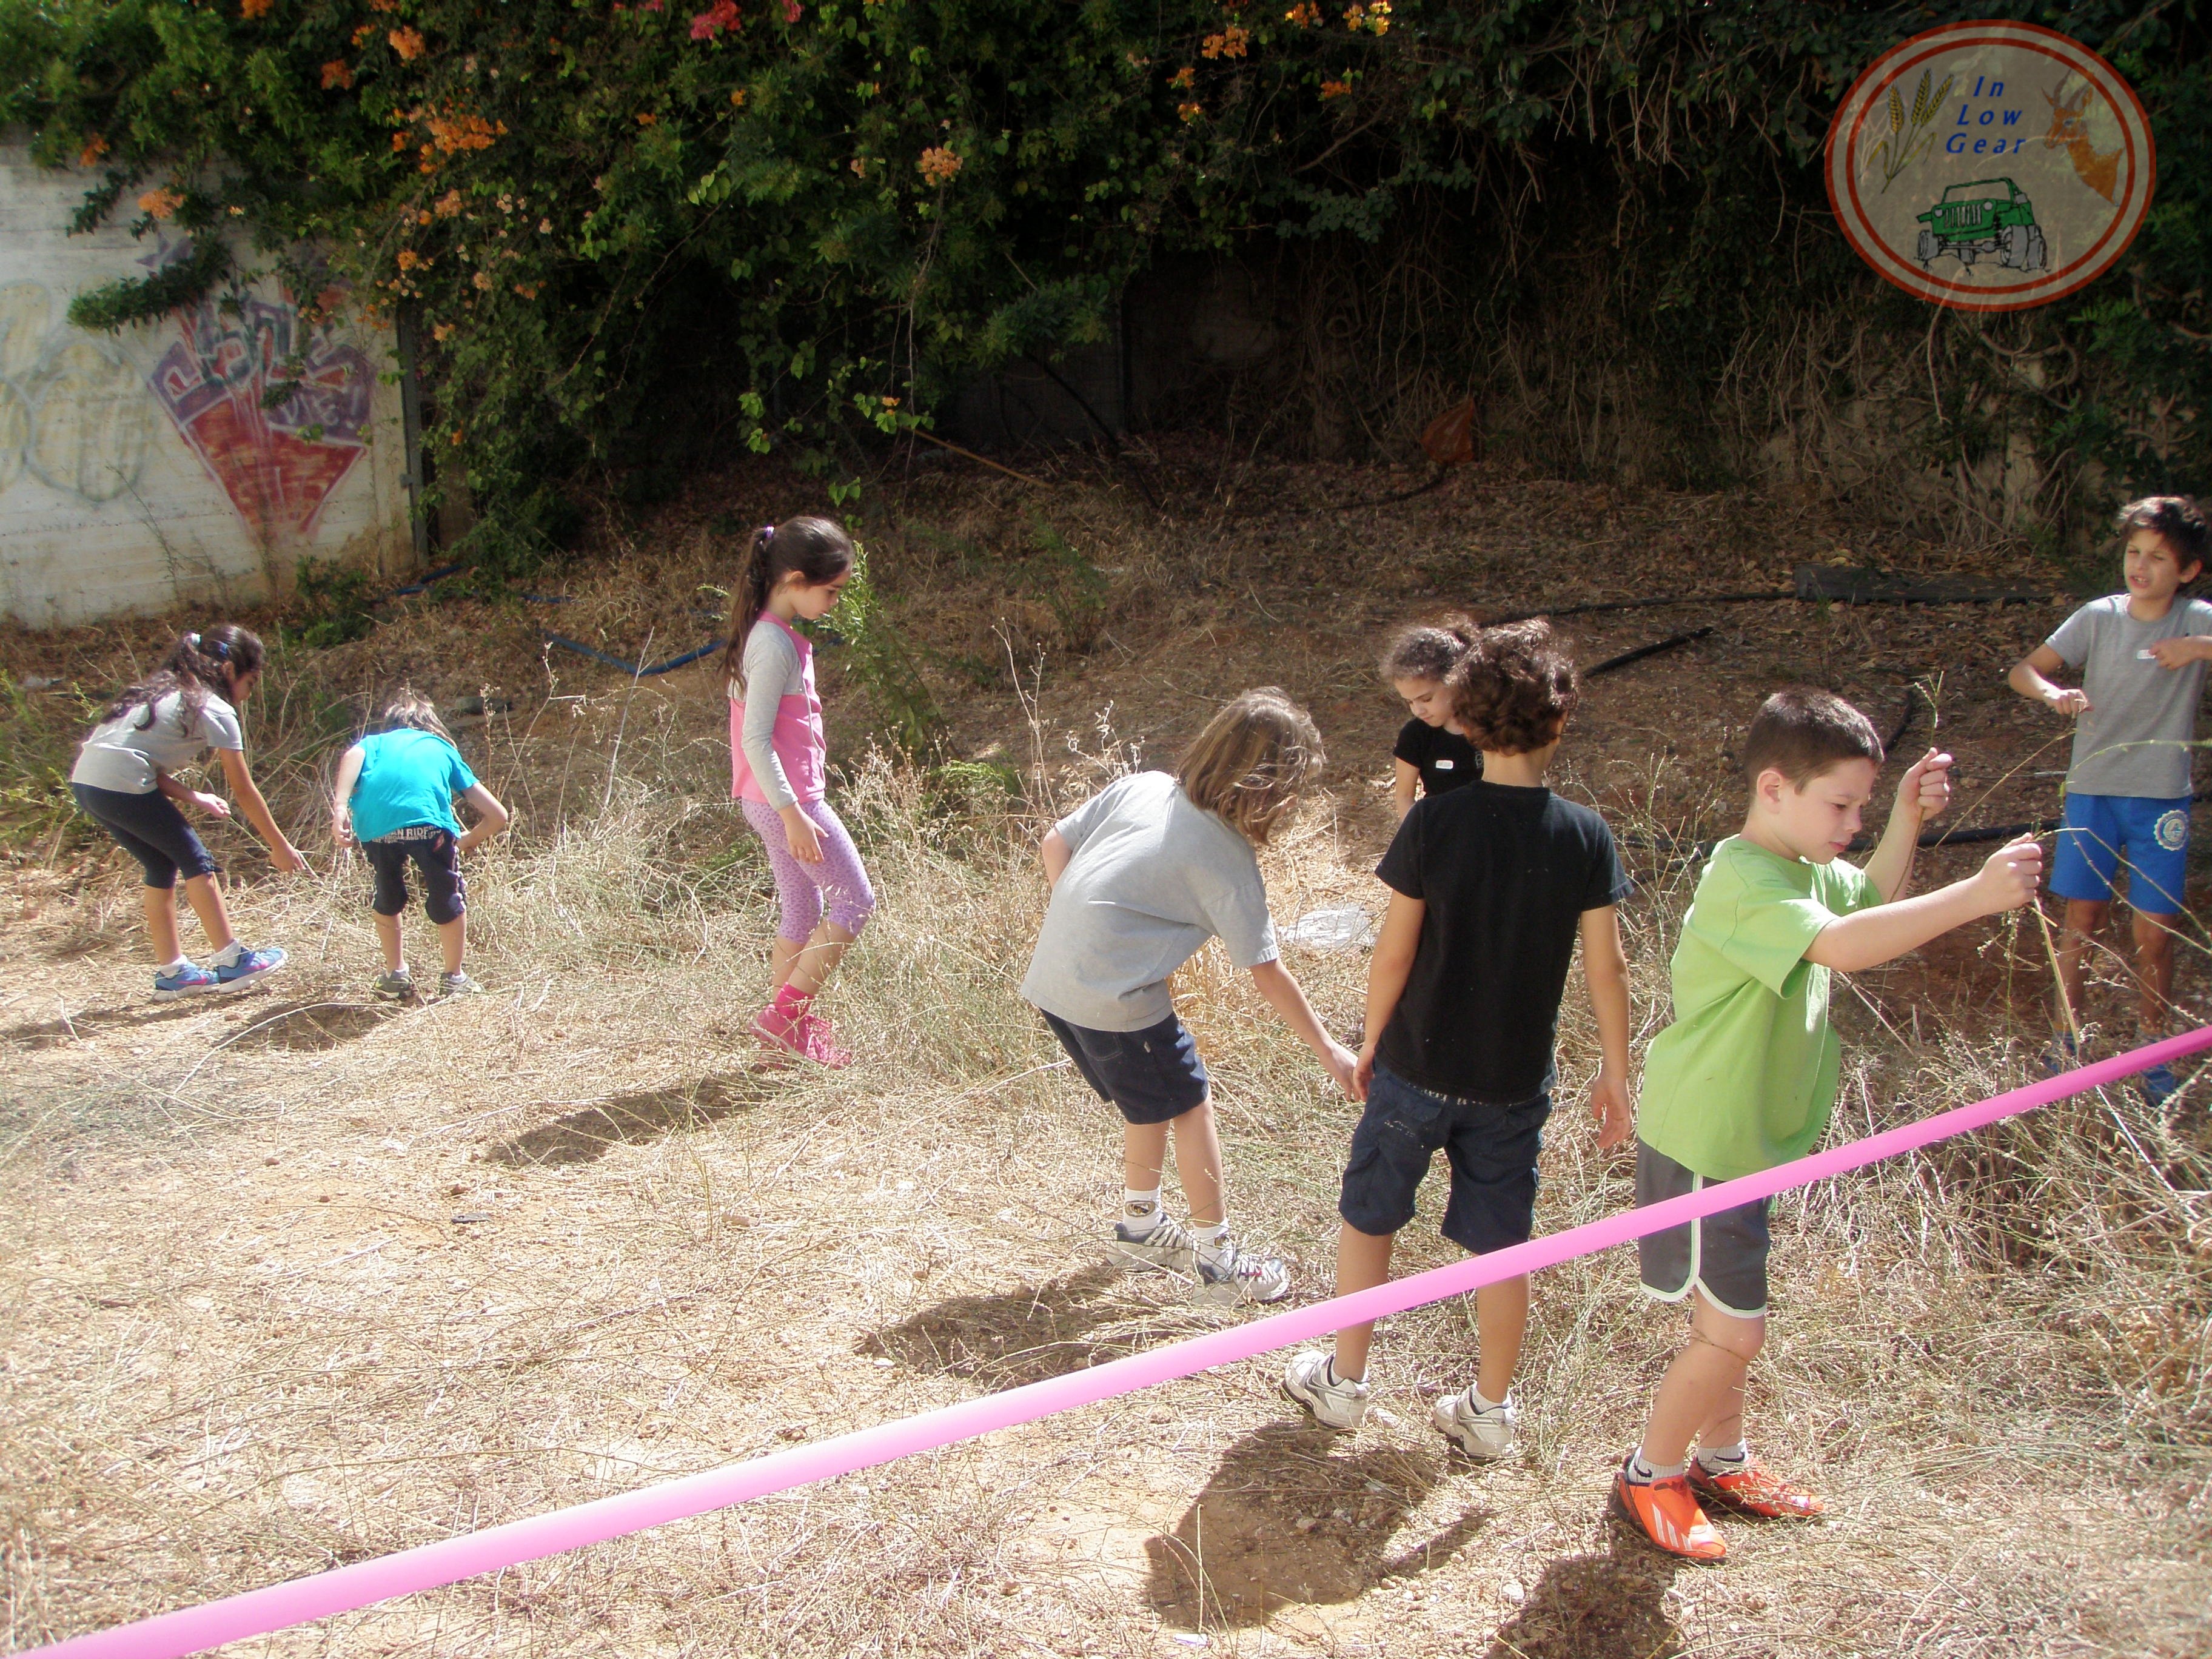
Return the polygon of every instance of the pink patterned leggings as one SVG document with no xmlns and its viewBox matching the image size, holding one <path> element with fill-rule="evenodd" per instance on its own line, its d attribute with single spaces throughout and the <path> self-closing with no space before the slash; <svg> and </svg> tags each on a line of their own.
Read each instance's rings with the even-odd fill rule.
<svg viewBox="0 0 2212 1659">
<path fill-rule="evenodd" d="M 803 803 L 801 809 L 816 827 L 823 857 L 818 864 L 805 864 L 792 853 L 782 821 L 775 808 L 765 802 L 744 799 L 740 803 L 744 817 L 764 842 L 782 908 L 777 937 L 794 943 L 805 941 L 825 916 L 830 923 L 856 936 L 865 926 L 876 904 L 873 892 L 856 848 L 843 824 L 825 799 Z"/>
</svg>

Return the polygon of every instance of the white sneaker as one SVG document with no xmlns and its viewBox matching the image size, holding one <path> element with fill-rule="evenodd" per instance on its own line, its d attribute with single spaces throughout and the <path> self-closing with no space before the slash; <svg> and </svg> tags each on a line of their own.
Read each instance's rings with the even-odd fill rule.
<svg viewBox="0 0 2212 1659">
<path fill-rule="evenodd" d="M 1511 1455 L 1517 1447 L 1517 1415 L 1510 1390 L 1504 1404 L 1486 1410 L 1476 1407 L 1472 1387 L 1439 1400 L 1432 1409 L 1431 1422 L 1437 1431 L 1457 1443 L 1471 1458 L 1483 1462 L 1494 1462 Z"/>
<path fill-rule="evenodd" d="M 1285 1395 L 1325 1427 L 1343 1431 L 1357 1430 L 1362 1425 L 1372 1390 L 1368 1382 L 1331 1377 L 1329 1353 L 1309 1351 L 1294 1355 L 1287 1365 L 1280 1384 Z"/>
<path fill-rule="evenodd" d="M 1194 1247 L 1193 1267 L 1197 1280 L 1196 1296 L 1200 1299 L 1227 1305 L 1249 1302 L 1266 1304 L 1281 1300 L 1289 1295 L 1292 1285 L 1287 1267 L 1278 1259 L 1249 1255 L 1226 1237 L 1218 1242 L 1218 1249 L 1211 1255 L 1202 1247 Z"/>
<path fill-rule="evenodd" d="M 1136 1224 L 1126 1218 L 1116 1223 L 1110 1253 L 1126 1265 L 1144 1271 L 1164 1271 L 1184 1274 L 1191 1273 L 1195 1243 L 1186 1227 L 1161 1211 L 1156 1212 L 1149 1231 L 1138 1231 Z"/>
</svg>

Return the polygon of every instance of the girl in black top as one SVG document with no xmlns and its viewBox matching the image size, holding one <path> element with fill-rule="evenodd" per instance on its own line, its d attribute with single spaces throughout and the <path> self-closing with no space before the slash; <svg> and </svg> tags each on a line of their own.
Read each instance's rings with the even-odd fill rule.
<svg viewBox="0 0 2212 1659">
<path fill-rule="evenodd" d="M 1446 678 L 1474 643 L 1477 630 L 1470 619 L 1455 615 L 1433 626 L 1418 625 L 1404 628 L 1394 637 L 1382 660 L 1381 672 L 1413 715 L 1402 728 L 1394 747 L 1393 801 L 1396 817 L 1402 822 L 1419 793 L 1435 795 L 1473 781 L 1481 775 L 1481 756 L 1453 720 Z"/>
</svg>

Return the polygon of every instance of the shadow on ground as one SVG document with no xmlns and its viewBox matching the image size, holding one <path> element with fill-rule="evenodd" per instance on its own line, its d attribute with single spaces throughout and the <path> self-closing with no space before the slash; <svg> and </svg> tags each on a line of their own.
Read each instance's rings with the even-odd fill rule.
<svg viewBox="0 0 2212 1659">
<path fill-rule="evenodd" d="M 397 1012 L 395 1008 L 349 1001 L 317 1000 L 254 1010 L 251 1022 L 225 1045 L 247 1050 L 326 1051 L 368 1034 Z"/>
<path fill-rule="evenodd" d="M 1352 1601 L 1383 1578 L 1418 1576 L 1447 1563 L 1490 1522 L 1490 1511 L 1477 1505 L 1433 1536 L 1407 1544 L 1398 1536 L 1409 1513 L 1427 1498 L 1446 1473 L 1442 1454 L 1393 1446 L 1354 1447 L 1343 1437 L 1302 1420 L 1267 1425 L 1234 1443 L 1172 1533 L 1147 1540 L 1148 1598 L 1164 1622 L 1184 1630 L 1258 1625 L 1287 1604 L 1336 1604 Z"/>
<path fill-rule="evenodd" d="M 1130 1274 L 1117 1265 L 1101 1263 L 1035 1286 L 1024 1285 L 997 1295 L 952 1297 L 862 1339 L 858 1352 L 871 1357 L 887 1358 L 915 1371 L 970 1379 L 992 1390 L 1012 1388 L 1117 1358 L 1192 1329 L 1184 1304 L 1163 1306 L 1146 1294 L 1173 1281 Z"/>
<path fill-rule="evenodd" d="M 1518 1613 L 1498 1630 L 1485 1659 L 1613 1659 L 1632 1655 L 1639 1659 L 1673 1659 L 1688 1650 L 1684 1636 L 1665 1611 L 1664 1597 L 1680 1565 L 1639 1538 L 1619 1518 L 1608 1517 L 1608 1553 L 1571 1555 L 1550 1561 Z"/>
<path fill-rule="evenodd" d="M 169 1002 L 131 1004 L 112 1008 L 89 1008 L 51 1020 L 21 1024 L 0 1030 L 0 1042 L 23 1048 L 40 1048 L 81 1039 L 88 1034 L 154 1025 L 208 1012 L 205 1000 L 188 998 Z"/>
<path fill-rule="evenodd" d="M 692 1083 L 617 1097 L 574 1111 L 494 1145 L 485 1154 L 491 1161 L 512 1166 L 546 1166 L 584 1163 L 599 1159 L 615 1146 L 650 1141 L 678 1130 L 699 1127 L 761 1103 L 770 1097 L 774 1087 L 757 1075 L 743 1073 L 707 1077 Z"/>
</svg>

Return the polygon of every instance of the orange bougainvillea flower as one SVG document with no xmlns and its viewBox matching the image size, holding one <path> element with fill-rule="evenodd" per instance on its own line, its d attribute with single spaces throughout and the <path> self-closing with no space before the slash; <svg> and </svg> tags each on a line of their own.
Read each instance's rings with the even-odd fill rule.
<svg viewBox="0 0 2212 1659">
<path fill-rule="evenodd" d="M 106 141 L 97 133 L 88 137 L 78 157 L 78 166 L 89 167 L 96 163 L 100 157 L 106 153 L 108 147 Z"/>
<path fill-rule="evenodd" d="M 1320 90 L 1320 97 L 1325 100 L 1349 94 L 1352 89 L 1350 82 L 1346 80 L 1330 80 L 1322 82 Z"/>
<path fill-rule="evenodd" d="M 1202 55 L 1210 59 L 1219 58 L 1241 58 L 1247 54 L 1249 38 L 1249 30 L 1231 24 L 1220 33 L 1206 37 L 1202 47 Z"/>
<path fill-rule="evenodd" d="M 745 104 L 747 96 L 746 88 L 739 88 L 732 90 L 728 100 L 733 107 L 742 108 Z"/>
<path fill-rule="evenodd" d="M 412 249 L 401 249 L 397 255 L 397 264 L 402 270 L 412 270 L 424 263 L 421 256 Z"/>
<path fill-rule="evenodd" d="M 1196 122 L 1203 114 L 1203 105 L 1197 102 L 1185 102 L 1178 104 L 1177 112 L 1182 120 L 1187 124 Z"/>
<path fill-rule="evenodd" d="M 1285 21 L 1304 27 L 1316 27 L 1321 21 L 1320 9 L 1315 0 L 1300 0 L 1300 3 L 1294 5 L 1285 14 Z"/>
<path fill-rule="evenodd" d="M 404 61 L 411 61 L 422 55 L 425 49 L 423 36 L 410 27 L 404 26 L 388 32 L 387 40 L 393 51 Z"/>
<path fill-rule="evenodd" d="M 457 189 L 451 189 L 434 203 L 434 210 L 437 217 L 449 218 L 459 216 L 463 210 L 463 200 L 460 191 Z"/>
<path fill-rule="evenodd" d="M 241 0 L 240 6 L 241 15 L 247 20 L 255 20 L 267 15 L 274 8 L 274 0 Z"/>
<path fill-rule="evenodd" d="M 1176 88 L 1190 88 L 1194 83 L 1195 75 L 1194 67 L 1186 65 L 1170 77 L 1168 85 Z"/>
<path fill-rule="evenodd" d="M 434 340 L 441 344 L 449 338 L 454 331 L 454 325 L 448 323 L 436 323 L 433 328 Z"/>
<path fill-rule="evenodd" d="M 364 23 L 356 28 L 351 37 L 351 43 L 357 47 L 373 36 L 375 32 L 375 26 L 372 23 Z"/>
<path fill-rule="evenodd" d="M 488 271 L 480 270 L 473 275 L 472 282 L 475 288 L 481 291 L 488 292 L 495 287 L 495 281 Z"/>
<path fill-rule="evenodd" d="M 349 88 L 354 85 L 354 76 L 349 65 L 343 60 L 331 60 L 321 66 L 321 86 L 323 89 Z"/>
<path fill-rule="evenodd" d="M 948 147 L 936 146 L 927 148 L 921 153 L 917 165 L 924 179 L 932 185 L 942 185 L 957 175 L 963 167 L 963 160 Z"/>
<path fill-rule="evenodd" d="M 656 113 L 648 112 L 636 113 L 635 119 L 640 127 L 651 127 L 658 124 L 659 118 Z"/>
<path fill-rule="evenodd" d="M 161 187 L 144 192 L 137 199 L 137 207 L 158 221 L 167 221 L 173 217 L 185 199 L 180 192 L 167 187 Z"/>
</svg>

